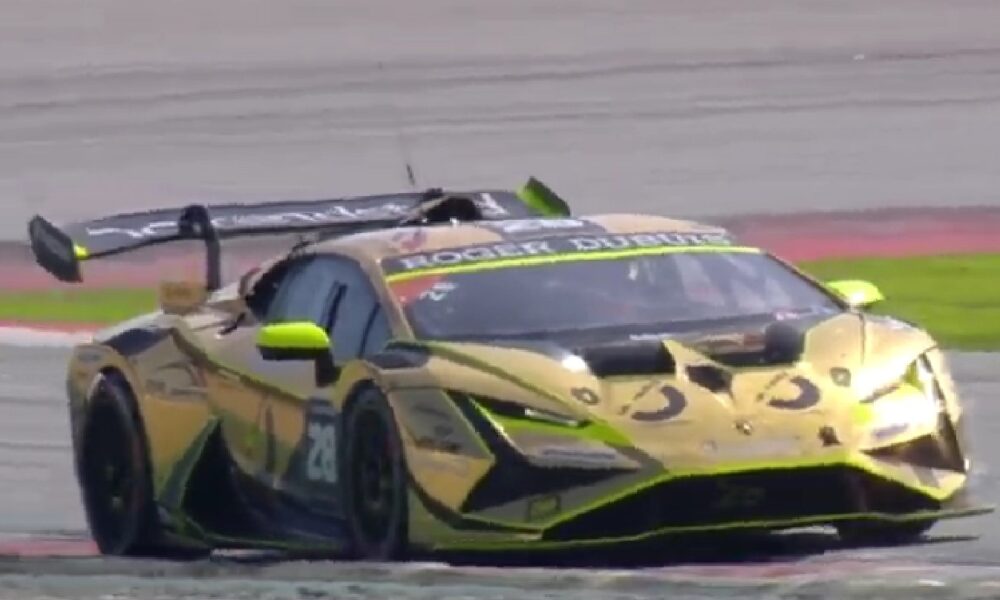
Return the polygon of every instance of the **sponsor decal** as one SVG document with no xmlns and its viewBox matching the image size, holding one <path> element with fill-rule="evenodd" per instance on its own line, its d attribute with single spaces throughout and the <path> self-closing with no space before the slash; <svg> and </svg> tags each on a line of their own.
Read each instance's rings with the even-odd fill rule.
<svg viewBox="0 0 1000 600">
<path fill-rule="evenodd" d="M 443 436 L 436 437 L 428 436 L 424 436 L 415 440 L 415 444 L 417 448 L 450 454 L 460 454 L 461 446 L 458 442 L 446 439 L 442 439 L 451 434 L 451 429 Z M 438 435 L 437 430 L 434 435 Z"/>
<path fill-rule="evenodd" d="M 762 504 L 766 496 L 764 488 L 751 485 L 740 485 L 724 480 L 717 482 L 716 489 L 717 495 L 714 500 L 713 507 L 717 510 L 733 510 L 754 508 Z"/>
<path fill-rule="evenodd" d="M 580 463 L 597 466 L 610 466 L 618 462 L 618 455 L 615 451 L 580 445 L 550 445 L 539 448 L 531 453 L 540 458 L 556 461 L 566 461 L 579 464 Z"/>
<path fill-rule="evenodd" d="M 536 238 L 547 234 L 558 235 L 573 232 L 598 235 L 606 233 L 605 229 L 599 225 L 587 220 L 571 218 L 544 218 L 540 219 L 516 219 L 479 223 L 480 226 L 495 232 L 508 239 L 515 240 L 519 238 Z"/>
<path fill-rule="evenodd" d="M 874 430 L 872 433 L 873 438 L 877 441 L 881 441 L 901 435 L 909 429 L 910 424 L 906 422 L 900 422 L 884 426 Z"/>
<path fill-rule="evenodd" d="M 263 229 L 359 222 L 406 217 L 416 208 L 419 196 L 408 197 L 402 196 L 395 199 L 381 199 L 361 198 L 337 200 L 278 203 L 272 205 L 236 207 L 232 206 L 208 207 L 210 211 L 217 213 L 210 221 L 218 231 L 249 229 Z M 170 236 L 178 233 L 177 218 L 168 210 L 141 215 L 127 215 L 106 219 L 85 227 L 86 234 L 91 237 L 122 236 L 139 241 L 144 239 Z M 487 218 L 502 218 L 512 215 L 503 204 L 520 201 L 508 197 L 498 200 L 492 193 L 483 192 L 469 195 Z"/>
<path fill-rule="evenodd" d="M 492 261 L 505 259 L 578 253 L 599 252 L 645 248 L 718 246 L 733 246 L 733 240 L 725 232 L 659 232 L 638 234 L 563 236 L 519 242 L 510 242 L 469 246 L 431 252 L 411 254 L 384 260 L 383 265 L 386 272 L 393 273 Z"/>
<path fill-rule="evenodd" d="M 527 505 L 526 520 L 530 522 L 539 520 L 557 514 L 561 509 L 561 497 L 558 495 L 548 495 L 528 500 Z"/>
<path fill-rule="evenodd" d="M 642 334 L 630 334 L 627 338 L 631 341 L 636 341 L 640 342 L 647 341 L 661 341 L 673 339 L 678 334 L 672 333 L 644 333 Z"/>
</svg>

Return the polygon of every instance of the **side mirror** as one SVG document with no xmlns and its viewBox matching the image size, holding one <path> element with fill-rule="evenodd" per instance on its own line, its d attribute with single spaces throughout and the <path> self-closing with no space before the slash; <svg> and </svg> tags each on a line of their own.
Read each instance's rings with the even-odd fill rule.
<svg viewBox="0 0 1000 600">
<path fill-rule="evenodd" d="M 885 297 L 879 288 L 874 284 L 870 282 L 862 280 L 839 280 L 835 281 L 827 282 L 827 287 L 839 296 L 853 308 L 866 308 L 884 300 Z"/>
<path fill-rule="evenodd" d="M 278 361 L 301 360 L 316 360 L 330 355 L 330 340 L 328 334 L 321 327 L 309 322 L 290 322 L 267 325 L 261 328 L 257 338 L 257 346 L 264 360 Z"/>
<path fill-rule="evenodd" d="M 316 382 L 318 387 L 324 387 L 337 379 L 338 370 L 333 361 L 331 342 L 326 331 L 311 322 L 289 322 L 267 325 L 261 329 L 257 338 L 257 346 L 263 358 L 270 361 L 314 361 L 316 365 Z"/>
</svg>

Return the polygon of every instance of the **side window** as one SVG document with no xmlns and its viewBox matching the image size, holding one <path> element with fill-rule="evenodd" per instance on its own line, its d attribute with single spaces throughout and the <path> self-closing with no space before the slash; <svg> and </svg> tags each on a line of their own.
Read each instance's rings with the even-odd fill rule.
<svg viewBox="0 0 1000 600">
<path fill-rule="evenodd" d="M 377 304 L 377 299 L 364 272 L 352 264 L 349 271 L 339 280 L 343 287 L 336 306 L 332 330 L 333 351 L 335 362 L 340 364 L 358 357 L 361 352 L 370 317 Z"/>
<path fill-rule="evenodd" d="M 370 356 L 379 352 L 393 336 L 389 322 L 380 306 L 376 306 L 370 318 L 362 349 L 361 356 Z"/>
<path fill-rule="evenodd" d="M 336 299 L 338 291 L 337 281 L 343 275 L 343 266 L 338 262 L 322 257 L 308 259 L 294 266 L 283 282 L 268 310 L 267 322 L 311 321 L 326 328 L 330 308 Z"/>
</svg>

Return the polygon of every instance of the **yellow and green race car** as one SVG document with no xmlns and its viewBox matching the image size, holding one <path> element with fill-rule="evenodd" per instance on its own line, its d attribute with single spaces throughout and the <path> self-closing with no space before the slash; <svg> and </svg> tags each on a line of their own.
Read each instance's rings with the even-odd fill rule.
<svg viewBox="0 0 1000 600">
<path fill-rule="evenodd" d="M 970 465 L 962 433 L 963 410 L 941 351 L 929 335 L 914 325 L 864 311 L 882 297 L 874 286 L 857 280 L 820 284 L 762 249 L 743 245 L 717 226 L 650 215 L 620 214 L 577 216 L 550 189 L 533 179 L 520 190 L 410 193 L 319 201 L 209 206 L 120 215 L 61 228 L 37 216 L 28 227 L 37 262 L 61 281 L 80 281 L 81 262 L 185 238 L 206 242 L 207 280 L 162 283 L 160 310 L 101 332 L 74 350 L 67 374 L 76 469 L 90 530 L 103 554 L 166 555 L 229 548 L 275 549 L 379 560 L 403 559 L 414 550 L 527 550 L 617 544 L 690 533 L 834 526 L 840 535 L 863 542 L 904 541 L 918 537 L 939 519 L 989 512 L 967 499 Z M 296 246 L 224 286 L 219 270 L 221 242 L 236 236 L 302 233 Z"/>
</svg>

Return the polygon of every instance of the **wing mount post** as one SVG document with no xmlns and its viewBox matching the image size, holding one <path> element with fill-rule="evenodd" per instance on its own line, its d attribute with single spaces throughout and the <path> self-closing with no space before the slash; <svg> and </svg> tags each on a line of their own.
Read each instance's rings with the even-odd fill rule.
<svg viewBox="0 0 1000 600">
<path fill-rule="evenodd" d="M 210 292 L 218 290 L 222 284 L 221 246 L 219 233 L 213 224 L 209 210 L 205 205 L 193 204 L 184 208 L 178 221 L 178 228 L 179 236 L 184 239 L 200 239 L 205 243 L 206 257 L 206 289 Z"/>
</svg>

